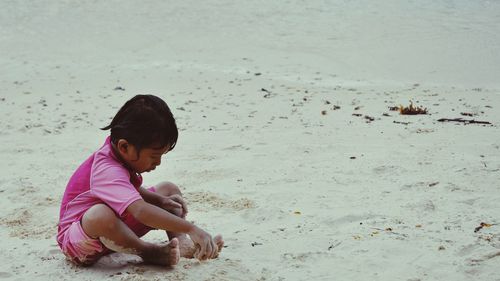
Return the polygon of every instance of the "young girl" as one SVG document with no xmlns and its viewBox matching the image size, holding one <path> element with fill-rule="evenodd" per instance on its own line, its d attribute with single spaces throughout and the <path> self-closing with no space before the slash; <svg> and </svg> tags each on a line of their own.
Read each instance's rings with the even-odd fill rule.
<svg viewBox="0 0 500 281">
<path fill-rule="evenodd" d="M 216 258 L 223 245 L 222 236 L 211 237 L 207 232 L 185 220 L 187 208 L 180 191 L 176 185 L 167 182 L 145 189 L 142 185 L 141 173 L 152 171 L 161 164 L 161 157 L 175 147 L 178 136 L 177 126 L 169 108 L 163 100 L 153 95 L 137 95 L 125 103 L 108 126 L 102 129 L 112 131 L 103 146 L 89 157 L 75 172 L 69 181 L 62 200 L 58 230 L 57 241 L 64 254 L 75 263 L 83 265 L 91 265 L 101 257 L 113 251 L 139 255 L 145 262 L 163 265 L 176 265 L 180 256 L 202 260 Z M 169 244 L 153 244 L 139 239 L 151 229 L 165 229 L 169 239 Z"/>
</svg>

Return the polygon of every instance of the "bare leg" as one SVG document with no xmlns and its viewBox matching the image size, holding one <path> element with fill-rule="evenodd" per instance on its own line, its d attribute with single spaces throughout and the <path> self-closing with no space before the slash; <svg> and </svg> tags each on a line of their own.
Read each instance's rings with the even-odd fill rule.
<svg viewBox="0 0 500 281">
<path fill-rule="evenodd" d="M 180 256 L 183 257 L 188 257 L 192 258 L 194 254 L 194 245 L 192 241 L 186 234 L 182 233 L 177 233 L 166 231 L 169 240 L 176 238 L 179 240 Z M 170 182 L 163 182 L 156 185 L 155 189 L 157 193 L 167 197 L 176 194 L 183 196 L 178 186 Z M 171 213 L 181 218 L 181 210 L 172 212 Z M 193 253 L 189 252 L 193 251 Z"/>
<path fill-rule="evenodd" d="M 180 195 L 182 198 L 182 194 L 178 186 L 170 182 L 163 182 L 156 185 L 155 186 L 156 193 L 167 197 L 173 195 Z M 176 233 L 168 231 L 167 230 L 167 234 L 169 238 L 169 239 L 178 238 L 180 238 L 186 236 L 185 234 L 181 233 Z M 175 210 L 177 211 L 172 211 L 171 213 L 179 217 L 181 217 L 181 210 Z"/>
<path fill-rule="evenodd" d="M 92 207 L 86 212 L 82 218 L 82 227 L 86 234 L 95 239 L 99 238 L 104 245 L 111 250 L 119 252 L 139 255 L 147 263 L 163 265 L 174 265 L 178 263 L 180 254 L 179 249 L 179 241 L 176 239 L 171 240 L 168 244 L 160 245 L 146 242 L 140 239 L 125 223 L 121 221 L 109 207 L 103 204 L 97 204 Z"/>
</svg>

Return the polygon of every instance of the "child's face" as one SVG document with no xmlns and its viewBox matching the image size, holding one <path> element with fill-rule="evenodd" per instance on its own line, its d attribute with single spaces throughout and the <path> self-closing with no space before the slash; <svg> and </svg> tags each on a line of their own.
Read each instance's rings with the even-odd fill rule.
<svg viewBox="0 0 500 281">
<path fill-rule="evenodd" d="M 154 147 L 150 148 L 145 148 L 141 149 L 139 153 L 139 157 L 137 157 L 137 152 L 136 147 L 128 143 L 120 143 L 121 139 L 118 143 L 118 149 L 122 158 L 135 172 L 139 173 L 148 172 L 153 170 L 161 164 L 161 157 L 168 152 L 169 146 L 158 148 Z"/>
</svg>

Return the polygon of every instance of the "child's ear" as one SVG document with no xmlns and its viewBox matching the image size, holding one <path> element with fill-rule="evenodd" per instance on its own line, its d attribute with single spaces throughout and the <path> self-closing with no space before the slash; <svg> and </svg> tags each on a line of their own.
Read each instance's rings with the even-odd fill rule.
<svg viewBox="0 0 500 281">
<path fill-rule="evenodd" d="M 117 146 L 117 149 L 122 153 L 127 154 L 129 147 L 129 143 L 124 139 L 119 139 L 116 146 Z"/>
</svg>

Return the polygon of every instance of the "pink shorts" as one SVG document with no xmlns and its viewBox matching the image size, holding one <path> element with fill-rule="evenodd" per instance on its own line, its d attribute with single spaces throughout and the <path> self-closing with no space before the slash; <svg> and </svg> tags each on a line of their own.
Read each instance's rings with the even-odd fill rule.
<svg viewBox="0 0 500 281">
<path fill-rule="evenodd" d="M 106 247 L 100 240 L 89 237 L 84 231 L 81 225 L 81 220 L 72 223 L 70 227 L 63 233 L 63 241 L 61 247 L 63 253 L 73 262 L 80 265 L 90 265 L 96 262 L 99 258 L 112 252 L 114 252 Z M 154 229 L 143 224 L 138 221 L 131 215 L 127 212 L 123 212 L 121 219 L 138 237 L 142 237 L 152 229 Z M 148 190 L 155 192 L 154 186 Z"/>
</svg>

